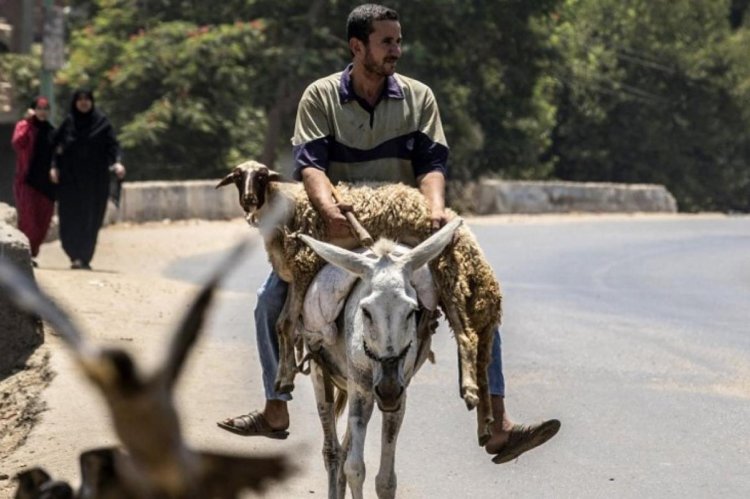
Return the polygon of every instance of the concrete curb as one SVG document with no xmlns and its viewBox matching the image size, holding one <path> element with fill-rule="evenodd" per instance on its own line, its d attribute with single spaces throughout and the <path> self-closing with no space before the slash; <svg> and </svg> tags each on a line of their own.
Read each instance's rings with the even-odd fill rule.
<svg viewBox="0 0 750 499">
<path fill-rule="evenodd" d="M 674 198 L 663 185 L 647 184 L 584 183 L 560 181 L 505 181 L 487 179 L 468 188 L 470 208 L 477 215 L 507 214 L 580 213 L 633 213 L 637 212 L 660 213 L 677 213 L 677 205 Z"/>
</svg>

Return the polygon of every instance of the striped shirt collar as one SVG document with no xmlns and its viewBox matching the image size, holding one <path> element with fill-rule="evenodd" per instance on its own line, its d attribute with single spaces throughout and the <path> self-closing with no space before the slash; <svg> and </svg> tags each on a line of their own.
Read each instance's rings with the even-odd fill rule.
<svg viewBox="0 0 750 499">
<path fill-rule="evenodd" d="M 353 64 L 349 64 L 342 73 L 339 88 L 339 92 L 340 102 L 343 104 L 348 102 L 357 100 L 358 97 L 354 91 L 351 75 Z M 394 75 L 392 75 L 387 77 L 385 86 L 383 90 L 383 96 L 388 98 L 399 99 L 404 99 L 405 97 L 403 90 Z"/>
</svg>

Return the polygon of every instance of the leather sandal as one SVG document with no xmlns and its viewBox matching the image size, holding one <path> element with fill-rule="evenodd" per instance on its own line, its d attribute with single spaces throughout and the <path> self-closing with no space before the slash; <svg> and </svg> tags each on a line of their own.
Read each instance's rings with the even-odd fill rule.
<svg viewBox="0 0 750 499">
<path fill-rule="evenodd" d="M 528 426 L 519 424 L 514 425 L 510 432 L 508 440 L 500 450 L 492 459 L 493 463 L 501 464 L 515 459 L 524 453 L 544 443 L 550 439 L 559 431 L 561 424 L 559 420 L 554 419 L 535 425 Z"/>
<path fill-rule="evenodd" d="M 247 414 L 225 420 L 217 423 L 220 428 L 242 436 L 262 436 L 273 439 L 286 439 L 290 433 L 286 430 L 276 430 L 271 427 L 262 413 L 257 410 Z"/>
</svg>

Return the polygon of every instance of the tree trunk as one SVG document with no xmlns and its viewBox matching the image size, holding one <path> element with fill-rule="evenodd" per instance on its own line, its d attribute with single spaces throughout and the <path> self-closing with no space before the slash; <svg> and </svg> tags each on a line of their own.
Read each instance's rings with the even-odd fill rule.
<svg viewBox="0 0 750 499">
<path fill-rule="evenodd" d="M 280 77 L 274 104 L 266 109 L 267 127 L 261 158 L 261 162 L 269 167 L 274 169 L 279 143 L 279 137 L 286 118 L 296 111 L 297 104 L 304 90 L 304 86 L 300 87 L 299 79 L 292 69 L 297 66 L 292 59 L 286 66 L 287 70 Z M 321 14 L 324 4 L 324 0 L 316 0 L 311 4 L 306 17 L 309 25 L 305 36 L 298 36 L 294 51 L 298 57 L 304 57 L 304 50 Z"/>
</svg>

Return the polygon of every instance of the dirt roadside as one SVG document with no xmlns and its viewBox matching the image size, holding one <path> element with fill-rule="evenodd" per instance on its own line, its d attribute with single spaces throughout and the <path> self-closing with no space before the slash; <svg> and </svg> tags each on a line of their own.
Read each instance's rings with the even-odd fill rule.
<svg viewBox="0 0 750 499">
<path fill-rule="evenodd" d="M 190 221 L 169 223 L 153 223 L 136 226 L 116 225 L 102 230 L 94 261 L 94 272 L 72 271 L 58 241 L 43 245 L 35 274 L 39 285 L 69 312 L 94 342 L 127 348 L 141 362 L 147 365 L 161 352 L 160 345 L 177 311 L 183 309 L 196 285 L 164 277 L 165 271 L 173 260 L 226 250 L 240 238 L 251 234 L 246 224 L 240 219 L 227 222 Z M 85 435 L 76 436 L 91 447 L 115 442 L 110 429 L 99 424 L 107 419 L 97 395 L 76 372 L 62 342 L 45 327 L 45 342 L 30 359 L 26 368 L 0 381 L 0 498 L 11 498 L 15 489 L 14 477 L 18 471 L 45 461 L 45 455 L 61 455 L 60 462 L 44 464 L 55 469 L 73 469 L 77 463 L 76 449 L 61 453 L 60 448 L 67 440 L 59 437 L 86 429 Z M 73 418 L 54 418 L 60 410 L 69 411 L 65 397 L 74 392 L 80 414 Z M 58 378 L 49 386 L 57 372 L 67 374 Z"/>
</svg>

